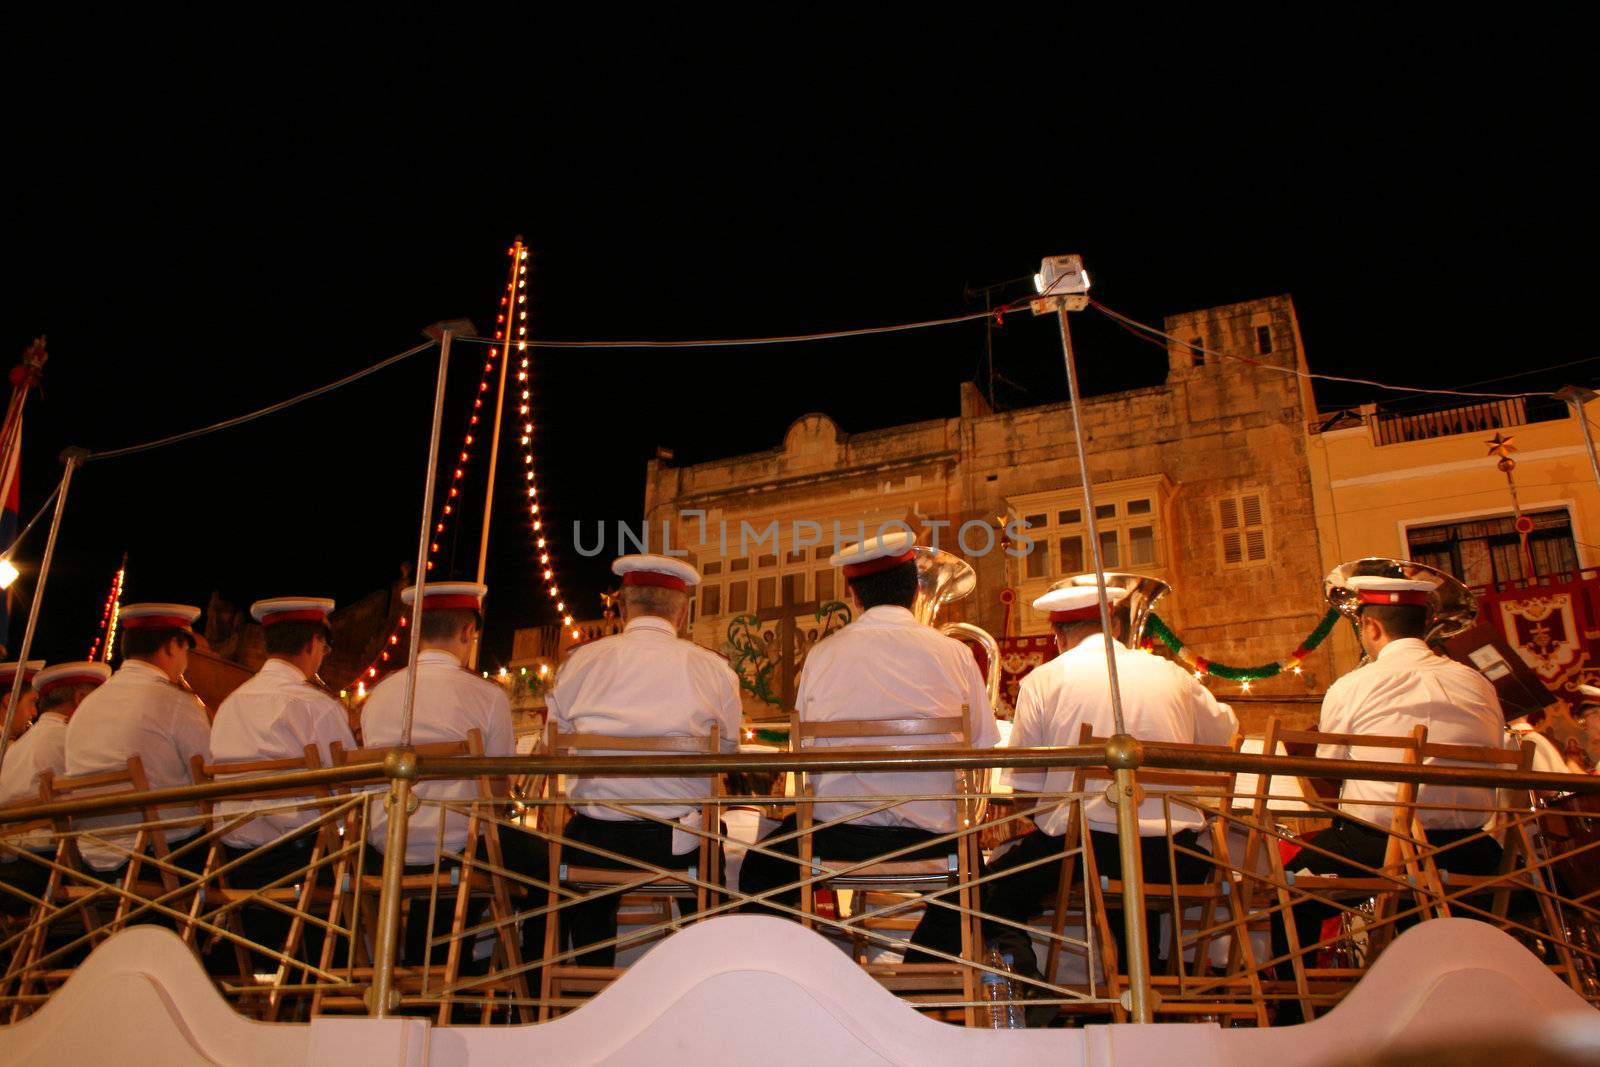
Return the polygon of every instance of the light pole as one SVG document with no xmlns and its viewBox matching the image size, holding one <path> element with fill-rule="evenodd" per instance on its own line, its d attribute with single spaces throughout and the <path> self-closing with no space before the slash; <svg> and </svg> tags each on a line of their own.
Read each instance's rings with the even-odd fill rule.
<svg viewBox="0 0 1600 1067">
<path fill-rule="evenodd" d="M 1597 458 L 1596 449 L 1585 409 L 1586 404 L 1600 397 L 1596 392 L 1580 386 L 1567 386 L 1553 394 L 1554 398 L 1567 402 L 1579 424 L 1585 443 L 1597 485 L 1600 486 L 1600 458 Z"/>
<path fill-rule="evenodd" d="M 1096 581 L 1108 673 L 1109 693 L 1116 733 L 1106 746 L 1106 759 L 1114 774 L 1114 785 L 1107 798 L 1115 800 L 1129 984 L 1126 1006 L 1135 1022 L 1151 1023 L 1155 997 L 1150 979 L 1138 813 L 1138 799 L 1134 771 L 1142 760 L 1142 745 L 1126 732 L 1092 484 L 1067 312 L 1087 307 L 1090 279 L 1078 254 L 1045 258 L 1034 282 L 1040 295 L 1032 304 L 1036 315 L 1053 311 L 1058 315 L 1084 502 L 1084 514 Z"/>
</svg>

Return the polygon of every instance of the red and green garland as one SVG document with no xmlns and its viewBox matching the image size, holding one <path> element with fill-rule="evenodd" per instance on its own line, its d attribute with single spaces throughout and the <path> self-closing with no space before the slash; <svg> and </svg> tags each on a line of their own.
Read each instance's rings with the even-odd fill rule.
<svg viewBox="0 0 1600 1067">
<path fill-rule="evenodd" d="M 1274 677 L 1287 670 L 1298 671 L 1301 661 L 1321 644 L 1332 630 L 1341 614 L 1336 609 L 1330 608 L 1316 627 L 1283 662 L 1275 662 L 1253 667 L 1239 667 L 1209 661 L 1203 657 L 1184 653 L 1185 643 L 1176 636 L 1158 615 L 1153 612 L 1147 618 L 1143 644 L 1148 648 L 1153 647 L 1153 640 L 1159 640 L 1176 656 L 1191 666 L 1199 677 L 1209 675 L 1232 681 L 1249 682 Z"/>
</svg>

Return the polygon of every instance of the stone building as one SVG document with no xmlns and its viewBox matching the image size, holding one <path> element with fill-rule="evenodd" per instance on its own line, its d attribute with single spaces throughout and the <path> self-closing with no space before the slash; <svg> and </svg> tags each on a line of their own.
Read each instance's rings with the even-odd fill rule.
<svg viewBox="0 0 1600 1067">
<path fill-rule="evenodd" d="M 974 622 L 1000 637 L 1043 634 L 1047 625 L 1027 604 L 1053 581 L 1090 568 L 1070 405 L 1056 404 L 995 413 L 972 384 L 961 386 L 959 416 L 852 434 L 821 413 L 798 418 L 773 450 L 681 467 L 660 456 L 648 468 L 645 509 L 650 551 L 686 551 L 704 575 L 692 625 L 692 638 L 705 646 L 734 652 L 751 638 L 748 615 L 768 615 L 756 640 L 771 648 L 781 641 L 779 615 L 798 614 L 801 649 L 820 627 L 811 610 L 843 595 L 841 578 L 826 563 L 836 544 L 896 521 L 966 558 L 978 572 L 977 591 L 940 620 Z M 1296 316 L 1290 297 L 1281 296 L 1167 317 L 1164 330 L 1173 337 L 1166 384 L 1089 398 L 1083 412 L 1106 566 L 1161 577 L 1175 590 L 1157 609 L 1197 654 L 1241 666 L 1281 660 L 1307 636 L 1323 614 L 1319 552 L 1306 457 L 1307 425 L 1314 412 Z M 1257 702 L 1306 718 L 1331 677 L 1326 660 L 1313 655 L 1303 672 L 1259 683 L 1246 695 L 1238 684 L 1214 681 L 1214 689 L 1251 720 Z M 776 717 L 778 686 L 770 681 L 746 709 L 755 717 Z M 1198 350 L 1248 354 L 1257 364 L 1207 358 Z"/>
</svg>

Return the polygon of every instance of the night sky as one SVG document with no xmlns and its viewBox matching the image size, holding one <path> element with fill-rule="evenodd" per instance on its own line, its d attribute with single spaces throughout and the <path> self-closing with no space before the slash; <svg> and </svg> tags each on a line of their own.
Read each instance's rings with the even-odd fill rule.
<svg viewBox="0 0 1600 1067">
<path fill-rule="evenodd" d="M 1021 296 L 1042 255 L 1082 252 L 1103 303 L 1156 325 L 1164 314 L 1287 292 L 1295 298 L 1313 370 L 1448 388 L 1584 359 L 1585 363 L 1488 385 L 1515 391 L 1593 382 L 1600 360 L 1588 333 L 1596 260 L 1593 178 L 1578 162 L 1595 123 L 1582 36 L 1574 27 L 1333 22 L 1090 28 L 1041 9 L 1026 17 L 954 20 L 925 31 L 855 20 L 764 29 L 726 22 L 571 28 L 415 25 L 402 45 L 280 31 L 216 48 L 17 37 L 5 65 L 8 163 L 0 177 L 0 348 L 9 368 L 35 334 L 49 334 L 50 364 L 27 409 L 21 478 L 24 522 L 58 479 L 62 447 L 113 448 L 216 421 L 304 391 L 414 345 L 429 322 L 465 316 L 490 330 L 512 236 L 533 247 L 532 333 L 551 340 L 682 339 L 801 333 L 938 318 L 983 308 L 970 288 L 1004 282 L 1001 300 Z M 84 655 L 121 553 L 130 553 L 127 598 L 205 602 L 213 588 L 240 605 L 271 594 L 354 598 L 386 585 L 414 554 L 435 360 L 432 352 L 280 416 L 167 450 L 87 465 L 74 483 L 35 652 L 52 660 Z M 596 614 L 608 567 L 565 550 L 573 521 L 638 519 L 646 460 L 665 445 L 681 464 L 774 447 L 797 415 L 824 410 L 849 432 L 956 414 L 959 382 L 979 375 L 987 328 L 977 323 L 912 334 L 781 347 L 538 353 L 533 384 L 540 485 L 569 602 L 580 618 Z M 507 657 L 513 628 L 555 621 L 532 577 L 533 545 L 510 478 L 501 478 L 505 506 L 491 542 L 488 666 Z M 1050 402 L 1066 395 L 1054 322 L 1016 315 L 992 336 L 1004 407 Z M 1159 383 L 1166 355 L 1089 311 L 1073 319 L 1086 392 Z M 443 447 L 459 442 L 484 349 L 457 345 Z M 11 647 L 20 642 L 43 526 L 21 548 Z M 476 521 L 459 526 L 444 569 L 472 577 Z M 1323 408 L 1377 398 L 1369 389 L 1317 387 Z"/>
</svg>

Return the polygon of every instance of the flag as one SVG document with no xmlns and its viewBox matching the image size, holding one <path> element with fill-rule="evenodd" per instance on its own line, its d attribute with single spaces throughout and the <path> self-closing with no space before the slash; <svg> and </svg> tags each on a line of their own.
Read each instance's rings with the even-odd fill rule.
<svg viewBox="0 0 1600 1067">
<path fill-rule="evenodd" d="M 17 537 L 20 494 L 19 465 L 23 409 L 28 392 L 38 381 L 47 355 L 43 337 L 35 340 L 25 352 L 21 363 L 9 373 L 13 390 L 0 431 L 0 557 L 10 562 L 10 550 Z M 11 589 L 7 588 L 0 596 L 0 657 L 9 656 Z"/>
</svg>

